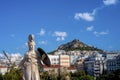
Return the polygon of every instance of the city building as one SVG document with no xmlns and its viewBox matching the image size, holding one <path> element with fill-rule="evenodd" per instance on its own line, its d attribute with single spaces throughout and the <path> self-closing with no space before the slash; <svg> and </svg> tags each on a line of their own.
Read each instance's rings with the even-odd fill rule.
<svg viewBox="0 0 120 80">
<path fill-rule="evenodd" d="M 84 62 L 84 66 L 85 70 L 89 75 L 94 75 L 92 76 L 96 77 L 103 73 L 105 67 L 104 63 L 104 59 L 106 59 L 102 56 L 103 55 L 97 52 L 96 52 L 94 53 L 90 56 L 87 58 L 86 59 Z"/>
<path fill-rule="evenodd" d="M 67 72 L 72 72 L 73 73 L 77 71 L 77 69 L 76 68 L 72 66 L 68 67 L 64 67 L 57 65 L 52 65 L 49 67 L 48 67 L 44 65 L 43 64 L 44 71 L 49 71 L 47 72 L 52 71 L 54 71 L 57 75 L 60 67 L 60 72 L 62 72 L 65 68 Z"/>
<path fill-rule="evenodd" d="M 51 65 L 58 65 L 59 63 L 59 55 L 48 55 L 49 59 L 50 59 Z"/>
<path fill-rule="evenodd" d="M 4 75 L 7 71 L 7 67 L 5 66 L 0 66 L 0 74 Z"/>
<path fill-rule="evenodd" d="M 49 59 L 50 57 L 51 65 L 59 65 L 59 61 L 60 62 L 60 66 L 65 67 L 70 67 L 70 59 L 69 55 L 48 55 Z"/>
<path fill-rule="evenodd" d="M 70 67 L 70 59 L 69 55 L 60 55 L 60 66 L 65 67 Z"/>
<path fill-rule="evenodd" d="M 106 54 L 106 71 L 109 72 L 116 71 L 114 70 L 120 69 L 120 54 L 114 53 L 108 53 L 110 54 Z"/>
</svg>

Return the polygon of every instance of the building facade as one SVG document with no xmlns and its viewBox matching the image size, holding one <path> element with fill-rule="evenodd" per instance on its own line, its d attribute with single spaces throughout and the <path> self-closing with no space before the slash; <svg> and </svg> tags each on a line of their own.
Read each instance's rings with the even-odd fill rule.
<svg viewBox="0 0 120 80">
<path fill-rule="evenodd" d="M 48 55 L 49 59 L 50 57 L 51 65 L 61 65 L 59 66 L 66 67 L 70 67 L 70 59 L 69 55 Z M 59 63 L 60 63 L 61 64 L 59 64 Z"/>
<path fill-rule="evenodd" d="M 88 74 L 93 76 L 96 77 L 103 73 L 105 67 L 104 62 L 104 57 L 102 57 L 102 54 L 98 53 L 94 53 L 94 54 L 87 58 L 86 59 L 84 62 L 84 66 L 85 70 Z"/>
<path fill-rule="evenodd" d="M 7 67 L 5 66 L 0 66 L 0 74 L 4 75 L 7 71 Z"/>
<path fill-rule="evenodd" d="M 60 55 L 60 66 L 65 67 L 70 67 L 70 59 L 69 55 Z"/>
</svg>

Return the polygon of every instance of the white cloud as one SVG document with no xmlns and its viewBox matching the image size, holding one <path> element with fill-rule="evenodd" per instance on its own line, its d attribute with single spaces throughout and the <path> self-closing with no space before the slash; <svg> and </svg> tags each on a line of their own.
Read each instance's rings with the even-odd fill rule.
<svg viewBox="0 0 120 80">
<path fill-rule="evenodd" d="M 61 41 L 65 40 L 65 37 L 61 36 L 63 37 L 58 37 L 57 36 L 56 41 Z"/>
<path fill-rule="evenodd" d="M 88 31 L 92 31 L 94 27 L 92 26 L 90 26 L 85 29 Z"/>
<path fill-rule="evenodd" d="M 92 33 L 96 36 L 99 36 L 99 33 L 96 31 L 95 31 Z"/>
<path fill-rule="evenodd" d="M 65 32 L 56 31 L 55 30 L 54 35 L 56 38 L 57 36 L 56 41 L 60 41 L 65 40 L 65 38 L 67 35 L 67 33 Z"/>
<path fill-rule="evenodd" d="M 82 19 L 88 21 L 94 21 L 96 13 L 100 10 L 104 8 L 109 5 L 113 5 L 117 4 L 119 0 L 103 0 L 103 5 L 100 6 L 95 8 L 96 9 L 92 9 L 94 10 L 90 13 L 90 12 L 76 13 L 75 12 L 74 19 L 78 20 Z"/>
<path fill-rule="evenodd" d="M 37 42 L 40 44 L 42 44 L 46 45 L 47 43 L 47 41 L 45 40 Z"/>
<path fill-rule="evenodd" d="M 22 48 L 23 49 L 27 49 L 28 47 L 28 42 L 27 42 L 23 43 L 24 44 L 20 47 L 15 48 L 18 50 Z"/>
<path fill-rule="evenodd" d="M 62 38 L 58 37 L 57 36 L 56 41 L 60 41 L 61 39 Z"/>
<path fill-rule="evenodd" d="M 109 31 L 104 32 L 106 31 L 102 31 L 100 32 L 94 31 L 93 34 L 97 36 L 104 35 L 110 34 L 107 32 Z"/>
<path fill-rule="evenodd" d="M 23 56 L 19 53 L 12 53 L 11 56 L 14 57 L 20 57 Z"/>
<path fill-rule="evenodd" d="M 95 15 L 98 11 L 103 9 L 104 8 L 109 5 L 112 5 L 117 4 L 118 0 L 103 0 L 103 4 L 105 5 L 101 5 L 101 6 L 94 9 L 93 10 L 92 14 Z"/>
<path fill-rule="evenodd" d="M 103 0 L 104 5 L 113 5 L 117 3 L 119 1 L 117 0 Z"/>
<path fill-rule="evenodd" d="M 28 46 L 28 43 L 26 41 L 25 46 Z"/>
<path fill-rule="evenodd" d="M 107 33 L 109 32 L 105 32 L 103 31 L 98 34 L 103 35 L 109 34 Z"/>
<path fill-rule="evenodd" d="M 19 57 L 23 56 L 19 53 L 7 53 L 6 51 L 6 56 L 7 54 L 8 58 L 13 57 Z M 0 57 L 6 57 L 4 54 L 0 53 Z"/>
<path fill-rule="evenodd" d="M 21 60 L 22 55 L 19 53 L 11 53 L 10 58 L 11 62 L 16 62 L 17 60 Z"/>
<path fill-rule="evenodd" d="M 39 33 L 37 33 L 38 35 L 43 36 L 45 33 L 45 31 L 42 27 Z"/>
<path fill-rule="evenodd" d="M 10 37 L 15 37 L 15 35 L 13 34 L 11 34 Z"/>
<path fill-rule="evenodd" d="M 95 16 L 99 10 L 101 10 L 107 6 L 101 5 L 103 6 L 98 7 L 94 9 L 93 8 L 92 15 L 94 15 Z"/>
<path fill-rule="evenodd" d="M 77 20 L 82 19 L 88 21 L 93 21 L 94 19 L 94 15 L 91 13 L 86 12 L 84 13 L 75 13 L 74 19 L 75 18 Z"/>
<path fill-rule="evenodd" d="M 64 37 L 67 36 L 66 32 L 55 31 L 54 34 L 55 32 L 55 36 L 63 37 L 62 36 Z"/>
</svg>

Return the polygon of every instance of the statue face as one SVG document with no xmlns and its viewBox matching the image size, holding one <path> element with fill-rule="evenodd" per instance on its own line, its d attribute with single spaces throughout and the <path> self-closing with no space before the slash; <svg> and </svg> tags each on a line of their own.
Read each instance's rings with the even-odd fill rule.
<svg viewBox="0 0 120 80">
<path fill-rule="evenodd" d="M 30 34 L 28 38 L 28 44 L 29 50 L 34 50 L 35 46 L 34 37 L 34 35 Z"/>
<path fill-rule="evenodd" d="M 29 48 L 29 50 L 34 50 L 34 46 L 32 45 L 30 45 Z"/>
<path fill-rule="evenodd" d="M 28 44 L 29 50 L 34 50 L 35 49 L 35 45 L 34 41 L 29 41 Z"/>
</svg>

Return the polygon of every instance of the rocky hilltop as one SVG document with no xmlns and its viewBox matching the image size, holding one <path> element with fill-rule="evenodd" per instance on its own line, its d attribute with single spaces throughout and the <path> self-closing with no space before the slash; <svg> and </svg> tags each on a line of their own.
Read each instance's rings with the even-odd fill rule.
<svg viewBox="0 0 120 80">
<path fill-rule="evenodd" d="M 93 46 L 90 46 L 82 42 L 77 39 L 75 39 L 65 44 L 63 44 L 59 46 L 58 46 L 57 50 L 55 50 L 51 52 L 47 53 L 50 54 L 55 54 L 53 53 L 59 50 L 72 51 L 76 50 L 85 51 L 83 50 L 88 51 L 102 51 L 102 50 L 97 48 Z"/>
<path fill-rule="evenodd" d="M 67 51 L 72 50 L 91 50 L 94 51 L 92 50 L 100 51 L 101 51 L 101 50 L 92 46 L 90 46 L 82 42 L 77 39 L 76 39 L 72 40 L 72 41 L 65 44 L 60 45 L 57 50 L 63 50 Z"/>
<path fill-rule="evenodd" d="M 82 42 L 81 43 L 78 39 L 74 39 L 74 40 L 65 44 L 60 45 L 58 48 L 59 49 L 64 49 L 69 48 L 69 49 L 81 47 L 86 47 L 87 45 Z"/>
</svg>

